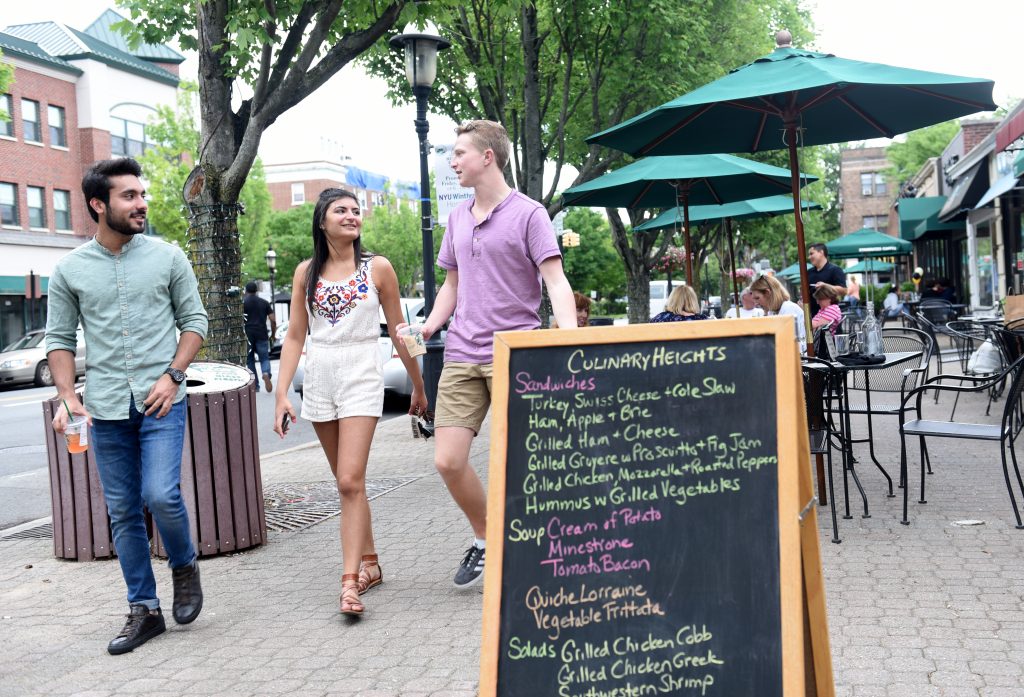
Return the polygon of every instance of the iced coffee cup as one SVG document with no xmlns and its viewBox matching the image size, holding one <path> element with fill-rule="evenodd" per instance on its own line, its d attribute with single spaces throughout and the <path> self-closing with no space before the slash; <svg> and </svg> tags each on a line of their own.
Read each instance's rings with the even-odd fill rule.
<svg viewBox="0 0 1024 697">
<path fill-rule="evenodd" d="M 88 448 L 88 426 L 86 416 L 76 416 L 67 423 L 64 433 L 69 453 L 80 453 L 85 452 Z"/>
<path fill-rule="evenodd" d="M 426 353 L 426 348 L 422 332 L 423 328 L 423 324 L 412 324 L 402 328 L 398 333 L 404 342 L 410 356 L 414 357 L 422 355 Z"/>
</svg>

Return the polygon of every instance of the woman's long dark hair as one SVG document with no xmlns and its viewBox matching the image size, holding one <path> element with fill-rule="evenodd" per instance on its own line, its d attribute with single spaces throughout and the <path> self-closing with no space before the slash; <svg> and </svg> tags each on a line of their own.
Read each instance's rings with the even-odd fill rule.
<svg viewBox="0 0 1024 697">
<path fill-rule="evenodd" d="M 353 192 L 338 188 L 327 188 L 321 192 L 315 206 L 312 223 L 313 254 L 307 269 L 305 281 L 307 305 L 310 311 L 313 311 L 316 283 L 320 276 L 321 271 L 329 256 L 329 244 L 322 226 L 329 206 L 335 201 L 344 198 L 350 198 L 358 203 L 358 199 Z M 361 245 L 361 235 L 353 241 L 354 255 L 357 271 L 360 262 L 366 258 L 373 257 L 372 253 L 363 251 Z"/>
</svg>

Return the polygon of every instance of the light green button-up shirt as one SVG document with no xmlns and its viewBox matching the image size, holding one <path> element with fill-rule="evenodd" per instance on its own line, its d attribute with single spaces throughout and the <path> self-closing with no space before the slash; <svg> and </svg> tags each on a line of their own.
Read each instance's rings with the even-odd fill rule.
<svg viewBox="0 0 1024 697">
<path fill-rule="evenodd" d="M 175 326 L 182 332 L 193 332 L 205 338 L 208 325 L 207 314 L 200 299 L 195 275 L 184 253 L 177 246 L 138 234 L 126 243 L 119 254 L 113 254 L 93 239 L 63 257 L 56 266 L 49 280 L 46 352 L 61 349 L 76 352 L 76 326 L 82 324 L 87 350 L 85 404 L 93 417 L 106 420 L 128 419 L 131 400 L 139 410 L 144 412 L 143 401 L 174 358 L 178 343 Z M 181 384 L 175 402 L 185 398 L 185 387 Z"/>
</svg>

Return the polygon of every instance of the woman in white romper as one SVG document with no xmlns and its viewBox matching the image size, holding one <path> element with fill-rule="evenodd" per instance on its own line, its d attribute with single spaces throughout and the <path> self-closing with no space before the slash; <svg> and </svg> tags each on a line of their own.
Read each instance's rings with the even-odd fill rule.
<svg viewBox="0 0 1024 697">
<path fill-rule="evenodd" d="M 362 220 L 358 202 L 351 192 L 334 188 L 323 190 L 315 207 L 312 226 L 313 257 L 299 264 L 293 277 L 292 312 L 280 359 L 274 425 L 274 431 L 284 438 L 283 421 L 296 422 L 296 415 L 287 393 L 309 330 L 309 343 L 306 356 L 302 416 L 311 421 L 337 481 L 342 506 L 341 537 L 343 561 L 341 613 L 359 616 L 365 609 L 359 596 L 383 581 L 374 543 L 365 483 L 368 456 L 375 426 L 382 413 L 384 391 L 380 353 L 378 307 L 383 309 L 391 339 L 414 384 L 409 413 L 421 413 L 428 408 L 420 369 L 396 334 L 396 325 L 403 321 L 396 273 L 387 258 L 364 253 L 360 243 Z"/>
</svg>

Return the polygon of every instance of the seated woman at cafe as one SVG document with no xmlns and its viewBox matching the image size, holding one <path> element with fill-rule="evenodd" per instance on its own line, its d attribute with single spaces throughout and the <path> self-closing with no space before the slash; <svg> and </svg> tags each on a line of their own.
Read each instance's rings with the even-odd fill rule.
<svg viewBox="0 0 1024 697">
<path fill-rule="evenodd" d="M 819 310 L 812 318 L 811 322 L 812 328 L 816 330 L 826 326 L 833 336 L 842 320 L 842 314 L 837 303 L 839 302 L 839 295 L 832 286 L 821 285 L 812 294 L 818 304 Z"/>
<path fill-rule="evenodd" d="M 893 318 L 898 316 L 905 312 L 905 307 L 898 297 L 897 290 L 895 285 L 890 285 L 888 292 L 883 302 L 883 308 L 884 316 L 888 318 Z"/>
<path fill-rule="evenodd" d="M 710 319 L 707 315 L 699 311 L 699 303 L 696 293 L 691 286 L 681 285 L 673 290 L 666 304 L 665 310 L 652 318 L 650 322 L 672 322 Z"/>
<path fill-rule="evenodd" d="M 791 301 L 789 294 L 777 278 L 765 275 L 758 278 L 750 286 L 752 295 L 756 303 L 765 311 L 768 316 L 792 316 L 794 321 L 795 336 L 802 354 L 806 351 L 806 335 L 804 311 L 799 305 Z"/>
</svg>

